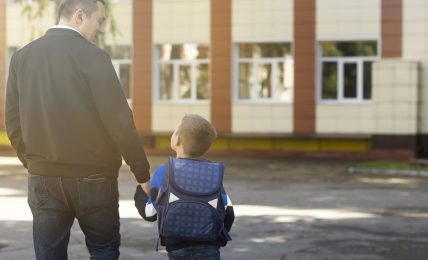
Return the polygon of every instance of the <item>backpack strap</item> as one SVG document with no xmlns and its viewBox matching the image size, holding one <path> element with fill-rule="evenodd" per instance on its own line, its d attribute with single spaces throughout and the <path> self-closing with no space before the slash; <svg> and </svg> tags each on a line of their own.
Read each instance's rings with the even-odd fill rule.
<svg viewBox="0 0 428 260">
<path fill-rule="evenodd" d="M 163 182 L 158 192 L 158 193 L 155 204 L 156 203 L 158 205 L 161 203 L 162 199 L 165 195 L 166 194 L 168 189 L 169 189 L 169 180 L 170 172 L 171 172 L 170 168 L 172 164 L 172 157 L 168 157 L 168 159 L 166 163 L 166 173 L 165 173 Z M 161 230 L 159 230 L 158 234 L 159 232 L 158 238 L 156 244 L 156 252 L 158 252 L 161 238 Z M 164 219 L 159 219 L 158 217 L 158 221 L 164 221 Z M 169 199 L 170 198 L 167 198 L 167 202 Z"/>
<path fill-rule="evenodd" d="M 163 197 L 169 188 L 169 178 L 171 170 L 170 168 L 172 164 L 172 157 L 168 157 L 168 159 L 166 163 L 166 173 L 165 173 L 163 182 L 160 188 L 159 189 L 157 197 L 155 201 L 155 202 L 158 206 Z"/>
</svg>

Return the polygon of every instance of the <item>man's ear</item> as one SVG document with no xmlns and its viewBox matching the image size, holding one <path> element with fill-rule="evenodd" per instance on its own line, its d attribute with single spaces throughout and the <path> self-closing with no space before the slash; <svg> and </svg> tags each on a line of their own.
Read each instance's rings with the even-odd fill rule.
<svg viewBox="0 0 428 260">
<path fill-rule="evenodd" d="M 84 14 L 85 16 L 83 9 L 80 8 L 76 10 L 73 16 L 73 18 L 74 22 L 78 25 L 81 25 L 83 22 Z"/>
</svg>

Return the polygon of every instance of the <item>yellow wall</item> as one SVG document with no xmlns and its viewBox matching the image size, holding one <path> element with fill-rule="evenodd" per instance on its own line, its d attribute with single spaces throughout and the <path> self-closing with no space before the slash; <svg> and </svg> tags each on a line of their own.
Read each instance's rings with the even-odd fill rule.
<svg viewBox="0 0 428 260">
<path fill-rule="evenodd" d="M 210 150 L 215 151 L 262 151 L 285 152 L 365 152 L 370 150 L 372 145 L 370 140 L 366 139 L 348 139 L 344 138 L 340 139 L 336 138 L 325 139 L 307 138 L 277 138 L 273 137 L 269 138 L 247 137 L 233 137 L 231 138 L 219 137 L 212 146 Z M 168 150 L 170 147 L 170 136 L 155 137 L 155 148 L 159 149 Z"/>
</svg>

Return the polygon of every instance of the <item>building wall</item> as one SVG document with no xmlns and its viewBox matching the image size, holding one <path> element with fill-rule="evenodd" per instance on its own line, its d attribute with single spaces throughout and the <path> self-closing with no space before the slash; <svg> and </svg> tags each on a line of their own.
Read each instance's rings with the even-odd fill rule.
<svg viewBox="0 0 428 260">
<path fill-rule="evenodd" d="M 132 58 L 133 62 L 132 67 L 131 83 L 132 93 L 132 104 L 134 119 L 138 130 L 144 133 L 151 132 L 153 123 L 152 105 L 153 103 L 152 99 L 153 61 L 152 44 L 153 40 L 152 36 L 153 22 L 153 15 L 152 11 L 153 5 L 153 0 L 141 0 L 137 1 L 133 1 L 132 15 L 133 21 L 133 31 Z"/>
<path fill-rule="evenodd" d="M 154 44 L 165 43 L 210 43 L 210 0 L 158 0 L 153 2 L 153 40 Z"/>
<path fill-rule="evenodd" d="M 164 133 L 172 131 L 184 113 L 198 113 L 214 122 L 221 132 L 246 138 L 238 141 L 232 138 L 225 143 L 215 144 L 225 150 L 240 146 L 244 150 L 252 146 L 262 150 L 311 151 L 338 151 L 349 149 L 365 151 L 371 147 L 371 136 L 386 136 L 390 138 L 428 134 L 428 28 L 428 2 L 424 0 L 172 0 L 139 0 L 115 3 L 113 10 L 119 30 L 118 36 L 114 39 L 108 34 L 105 42 L 109 45 L 133 45 L 133 109 L 138 129 L 142 132 Z M 237 43 L 290 42 L 294 46 L 295 69 L 295 95 L 292 103 L 266 102 L 241 102 L 233 99 L 233 51 Z M 317 99 L 318 82 L 317 45 L 319 41 L 341 41 L 346 40 L 378 40 L 380 60 L 373 65 L 373 94 L 371 100 L 359 103 L 326 104 Z M 155 63 L 153 47 L 163 43 L 174 44 L 191 43 L 208 44 L 212 52 L 210 57 L 212 92 L 211 101 L 192 103 L 176 103 L 158 102 L 153 96 L 153 87 L 157 86 L 153 76 Z M 7 46 L 22 46 L 30 41 L 31 28 L 26 20 L 22 18 L 20 5 L 10 5 L 7 12 Z M 40 21 L 36 22 L 37 31 L 40 35 L 53 24 L 53 15 L 47 15 Z M 320 136 L 351 137 L 341 145 L 334 140 L 318 138 Z M 293 149 L 288 149 L 300 133 L 309 133 L 310 139 L 298 141 Z M 361 143 L 353 137 L 359 135 L 367 136 Z M 253 139 L 256 145 L 246 144 Z M 1 44 L 1 26 L 0 22 L 0 48 Z M 292 136 L 288 140 L 282 136 Z M 276 137 L 267 140 L 269 135 Z M 348 144 L 359 143 L 354 146 Z"/>
<path fill-rule="evenodd" d="M 132 43 L 132 31 L 133 27 L 132 16 L 133 9 L 132 8 L 132 1 L 122 2 L 119 1 L 113 4 L 112 13 L 113 17 L 115 17 L 115 21 L 117 26 L 118 32 L 114 38 L 110 33 L 106 33 L 105 41 L 106 45 L 125 45 L 130 46 Z"/>
<path fill-rule="evenodd" d="M 417 123 L 418 71 L 418 62 L 406 61 L 399 59 L 391 59 L 389 60 L 384 60 L 373 65 L 373 102 L 374 112 L 373 116 L 374 128 L 373 134 L 392 135 L 417 135 Z"/>
<path fill-rule="evenodd" d="M 428 55 L 428 2 L 424 0 L 403 0 L 403 59 L 419 61 L 420 65 L 419 90 L 419 97 L 418 104 L 419 102 L 418 119 L 418 130 L 420 134 L 428 135 Z"/>
<path fill-rule="evenodd" d="M 293 131 L 293 108 L 292 104 L 242 104 L 238 105 L 234 105 L 232 112 L 233 117 L 232 124 L 232 133 L 272 133 L 291 134 Z"/>
<path fill-rule="evenodd" d="M 0 121 L 1 119 L 0 125 L 0 129 L 4 129 L 4 100 L 6 72 L 6 67 L 7 57 L 6 52 L 7 48 L 6 39 L 6 7 L 6 0 L 0 0 Z"/>
<path fill-rule="evenodd" d="M 336 0 L 317 0 L 316 24 L 318 41 L 361 40 L 379 40 L 377 45 L 381 45 L 381 0 L 350 0 L 346 1 Z M 372 102 L 366 102 L 358 104 L 323 104 L 318 102 L 316 110 L 316 133 L 367 134 L 372 133 L 375 129 L 373 117 L 373 106 Z"/>
<path fill-rule="evenodd" d="M 335 40 L 358 39 L 379 39 L 381 30 L 381 0 L 317 0 L 316 5 L 316 21 L 317 27 L 316 32 L 318 40 Z"/>
<path fill-rule="evenodd" d="M 324 134 L 371 134 L 375 130 L 374 113 L 374 108 L 372 103 L 368 103 L 364 104 L 342 104 L 338 105 L 334 104 L 317 104 L 317 133 Z"/>
<path fill-rule="evenodd" d="M 55 13 L 54 4 L 50 2 L 43 17 L 32 21 L 29 27 L 29 21 L 22 16 L 22 4 L 9 4 L 7 7 L 7 18 L 8 22 L 7 27 L 7 45 L 11 47 L 21 47 L 28 43 L 32 40 L 41 36 L 53 25 L 55 24 Z M 108 45 L 131 45 L 132 35 L 132 7 L 131 2 L 120 2 L 114 3 L 112 16 L 117 17 L 115 21 L 118 29 L 118 33 L 115 38 L 111 33 L 106 33 L 106 39 L 105 43 Z"/>
<path fill-rule="evenodd" d="M 153 1 L 153 43 L 155 46 L 161 44 L 180 44 L 187 43 L 210 44 L 210 0 L 161 0 L 159 1 Z M 172 132 L 182 116 L 186 113 L 198 113 L 209 119 L 210 117 L 210 105 L 208 101 L 201 104 L 192 104 L 168 103 L 168 104 L 157 102 L 155 97 L 153 97 L 152 124 L 152 132 Z"/>
<path fill-rule="evenodd" d="M 245 43 L 254 42 L 258 43 L 269 42 L 289 42 L 293 43 L 294 22 L 293 17 L 293 12 L 294 0 L 234 0 L 232 3 L 232 35 L 233 43 Z M 265 103 L 261 104 L 257 103 L 245 103 L 233 102 L 232 107 L 232 133 L 292 133 L 293 129 L 293 108 L 292 104 Z"/>
<path fill-rule="evenodd" d="M 162 133 L 167 132 L 172 132 L 175 128 L 179 122 L 182 117 L 186 114 L 193 113 L 198 114 L 208 119 L 211 117 L 210 112 L 209 106 L 202 104 L 158 104 L 154 104 L 152 113 L 153 117 L 153 122 L 152 129 L 154 132 L 158 132 Z"/>
<path fill-rule="evenodd" d="M 210 22 L 211 30 L 210 37 L 211 41 L 210 46 L 211 50 L 210 63 L 211 99 L 210 97 L 211 121 L 216 128 L 218 133 L 223 134 L 229 134 L 232 128 L 231 123 L 233 115 L 232 114 L 232 67 L 232 19 L 232 0 L 221 0 L 213 1 L 211 0 L 211 17 Z"/>
<path fill-rule="evenodd" d="M 294 3 L 293 0 L 232 0 L 232 14 L 233 18 L 232 33 L 232 38 L 234 43 L 239 42 L 273 42 L 284 41 L 289 42 L 293 41 L 293 7 Z"/>
<path fill-rule="evenodd" d="M 39 19 L 33 20 L 29 26 L 29 19 L 23 18 L 22 11 L 22 4 L 7 4 L 7 46 L 12 47 L 22 47 L 27 44 L 31 41 L 41 36 L 55 23 L 54 4 L 50 2 L 45 12 L 46 15 Z"/>
</svg>

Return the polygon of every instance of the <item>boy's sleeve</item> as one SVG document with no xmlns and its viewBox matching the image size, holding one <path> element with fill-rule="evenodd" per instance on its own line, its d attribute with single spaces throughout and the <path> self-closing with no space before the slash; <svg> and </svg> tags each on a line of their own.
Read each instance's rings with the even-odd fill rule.
<svg viewBox="0 0 428 260">
<path fill-rule="evenodd" d="M 157 220 L 157 212 L 155 203 L 157 195 L 163 183 L 164 178 L 166 171 L 166 166 L 161 164 L 156 170 L 154 174 L 150 183 L 150 196 L 146 194 L 143 190 L 140 185 L 137 186 L 136 191 L 134 197 L 135 206 L 142 217 L 147 221 L 153 222 Z"/>
<path fill-rule="evenodd" d="M 224 224 L 225 227 L 228 232 L 230 231 L 234 221 L 235 215 L 234 216 L 234 211 L 232 203 L 228 195 L 224 189 L 223 187 L 222 192 L 222 197 L 225 207 L 226 213 L 225 217 Z"/>
</svg>

